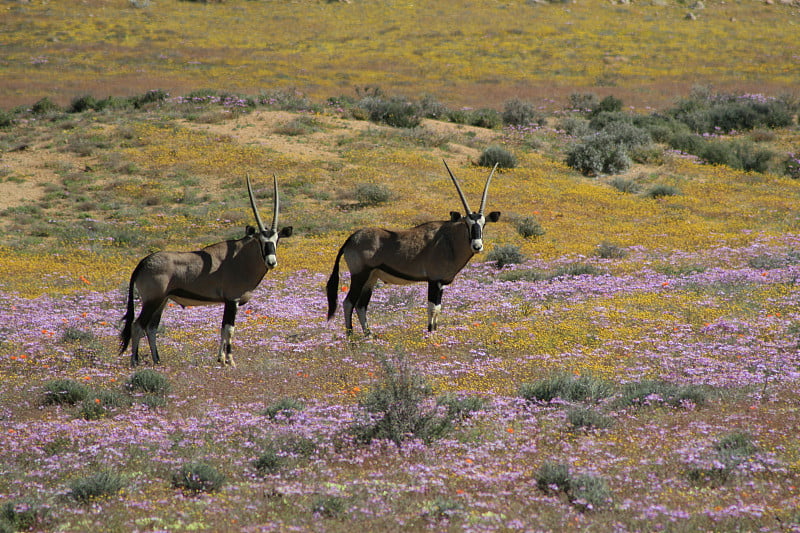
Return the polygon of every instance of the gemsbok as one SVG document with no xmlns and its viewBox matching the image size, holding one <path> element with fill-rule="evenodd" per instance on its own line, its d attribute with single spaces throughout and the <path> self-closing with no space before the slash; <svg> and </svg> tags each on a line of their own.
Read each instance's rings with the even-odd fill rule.
<svg viewBox="0 0 800 533">
<path fill-rule="evenodd" d="M 131 367 L 139 363 L 139 341 L 143 335 L 148 339 L 153 363 L 158 364 L 160 360 L 156 344 L 156 334 L 165 305 L 171 300 L 184 307 L 189 306 L 224 304 L 218 360 L 224 366 L 236 366 L 231 353 L 237 309 L 249 301 L 266 273 L 277 265 L 276 249 L 279 239 L 292 235 L 292 226 L 278 230 L 279 197 L 276 177 L 273 176 L 274 195 L 273 220 L 270 228 L 265 228 L 256 206 L 256 202 L 249 176 L 246 180 L 250 202 L 257 224 L 257 229 L 248 225 L 243 238 L 215 243 L 200 250 L 187 252 L 165 251 L 156 252 L 142 259 L 132 273 L 128 291 L 127 311 L 123 318 L 124 324 L 120 333 L 120 356 L 131 343 Z M 134 322 L 134 286 L 141 301 L 141 310 L 138 317 Z"/>
<path fill-rule="evenodd" d="M 462 216 L 458 211 L 451 211 L 450 220 L 427 222 L 406 230 L 390 230 L 379 228 L 367 228 L 359 229 L 349 236 L 339 250 L 326 287 L 328 302 L 328 321 L 334 316 L 337 308 L 337 297 L 339 286 L 339 263 L 343 255 L 351 274 L 350 287 L 343 304 L 346 334 L 351 335 L 353 331 L 352 313 L 355 308 L 363 332 L 368 338 L 371 334 L 366 319 L 367 309 L 376 282 L 380 280 L 388 284 L 407 284 L 415 282 L 428 282 L 428 331 L 436 330 L 441 308 L 443 288 L 451 283 L 472 257 L 483 250 L 483 230 L 486 222 L 496 222 L 502 213 L 495 211 L 484 215 L 489 186 L 497 164 L 492 170 L 486 182 L 479 210 L 475 212 L 471 210 L 457 179 L 444 162 L 463 204 L 466 214 Z"/>
</svg>

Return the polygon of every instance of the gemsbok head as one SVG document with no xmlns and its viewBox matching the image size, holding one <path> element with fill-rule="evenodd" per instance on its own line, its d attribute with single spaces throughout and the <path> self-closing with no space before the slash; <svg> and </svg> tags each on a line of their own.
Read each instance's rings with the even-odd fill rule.
<svg viewBox="0 0 800 533">
<path fill-rule="evenodd" d="M 170 299 L 183 307 L 190 306 L 224 304 L 218 360 L 224 366 L 235 366 L 231 352 L 237 308 L 247 303 L 266 273 L 277 265 L 276 248 L 280 239 L 292 235 L 292 226 L 278 230 L 279 199 L 277 178 L 273 175 L 274 199 L 272 224 L 269 228 L 265 227 L 259 214 L 249 175 L 246 180 L 251 205 L 258 228 L 247 226 L 244 238 L 216 243 L 199 250 L 187 252 L 165 251 L 156 252 L 141 260 L 131 275 L 128 293 L 127 309 L 120 334 L 120 355 L 131 345 L 131 365 L 136 366 L 139 361 L 139 341 L 143 335 L 148 339 L 153 363 L 157 365 L 160 361 L 156 344 L 156 334 L 164 308 Z M 141 303 L 141 311 L 134 322 L 134 287 L 138 293 Z"/>
<path fill-rule="evenodd" d="M 370 336 L 366 315 L 368 306 L 375 284 L 379 280 L 389 284 L 406 284 L 416 282 L 428 282 L 428 331 L 435 331 L 441 310 L 441 301 L 444 287 L 451 283 L 472 257 L 484 249 L 483 232 L 486 222 L 496 222 L 502 213 L 495 211 L 484 214 L 490 182 L 497 165 L 492 170 L 486 182 L 478 212 L 472 211 L 457 180 L 445 162 L 445 166 L 460 197 L 465 211 L 465 215 L 453 210 L 448 221 L 431 221 L 406 230 L 390 230 L 378 228 L 366 228 L 358 230 L 349 236 L 339 250 L 326 288 L 328 301 L 328 321 L 334 316 L 337 308 L 337 297 L 339 286 L 339 263 L 343 255 L 351 274 L 350 288 L 344 301 L 345 328 L 348 335 L 353 334 L 352 313 L 355 309 L 365 336 Z"/>
</svg>

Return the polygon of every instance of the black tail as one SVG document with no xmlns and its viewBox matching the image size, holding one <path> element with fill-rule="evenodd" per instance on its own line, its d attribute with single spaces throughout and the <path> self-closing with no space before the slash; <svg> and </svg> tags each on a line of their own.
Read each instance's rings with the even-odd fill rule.
<svg viewBox="0 0 800 533">
<path fill-rule="evenodd" d="M 134 319 L 134 287 L 135 281 L 138 276 L 141 265 L 141 261 L 134 270 L 131 276 L 128 291 L 127 307 L 126 312 L 122 319 L 123 323 L 123 326 L 120 332 L 120 344 L 119 355 L 123 354 L 127 348 L 130 342 L 132 333 L 132 326 Z"/>
<path fill-rule="evenodd" d="M 338 303 L 339 281 L 339 266 L 341 257 L 349 241 L 349 238 L 339 250 L 335 260 L 332 272 L 327 283 L 326 288 L 328 303 L 328 309 L 327 320 L 330 320 L 334 315 L 337 309 Z"/>
</svg>

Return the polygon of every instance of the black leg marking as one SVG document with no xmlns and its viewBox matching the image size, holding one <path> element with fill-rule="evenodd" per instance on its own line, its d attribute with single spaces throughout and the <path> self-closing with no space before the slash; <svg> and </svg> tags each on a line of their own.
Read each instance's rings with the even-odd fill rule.
<svg viewBox="0 0 800 533">
<path fill-rule="evenodd" d="M 238 308 L 238 302 L 234 301 L 226 301 L 224 309 L 220 344 L 218 355 L 218 361 L 225 366 L 229 364 L 235 366 L 232 356 L 232 340 L 234 332 L 234 326 Z"/>
<path fill-rule="evenodd" d="M 360 308 L 360 302 L 362 301 L 364 291 L 371 274 L 371 270 L 357 274 L 351 275 L 351 285 L 344 303 L 345 326 L 347 335 L 352 334 L 352 313 L 354 308 Z M 372 294 L 366 297 L 368 302 Z M 365 289 L 371 293 L 371 288 Z M 362 329 L 364 324 L 362 322 Z"/>
<path fill-rule="evenodd" d="M 441 312 L 441 303 L 443 292 L 443 284 L 439 281 L 430 281 L 428 285 L 428 331 L 430 332 L 437 329 L 437 325 L 438 317 Z"/>
</svg>

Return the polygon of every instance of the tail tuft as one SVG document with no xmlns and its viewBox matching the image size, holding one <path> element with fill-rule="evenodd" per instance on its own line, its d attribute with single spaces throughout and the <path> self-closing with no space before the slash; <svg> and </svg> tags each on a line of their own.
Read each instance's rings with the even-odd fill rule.
<svg viewBox="0 0 800 533">
<path fill-rule="evenodd" d="M 130 342 L 132 334 L 132 326 L 134 319 L 135 310 L 134 309 L 134 291 L 135 281 L 138 275 L 141 263 L 134 270 L 131 276 L 129 284 L 127 300 L 126 312 L 122 318 L 123 325 L 119 335 L 120 339 L 119 346 L 119 355 L 123 354 L 127 348 Z"/>
<path fill-rule="evenodd" d="M 328 302 L 328 307 L 327 320 L 331 320 L 335 313 L 338 306 L 339 272 L 339 268 L 340 260 L 347 242 L 340 248 L 335 260 L 332 272 L 326 285 L 326 290 Z"/>
</svg>

